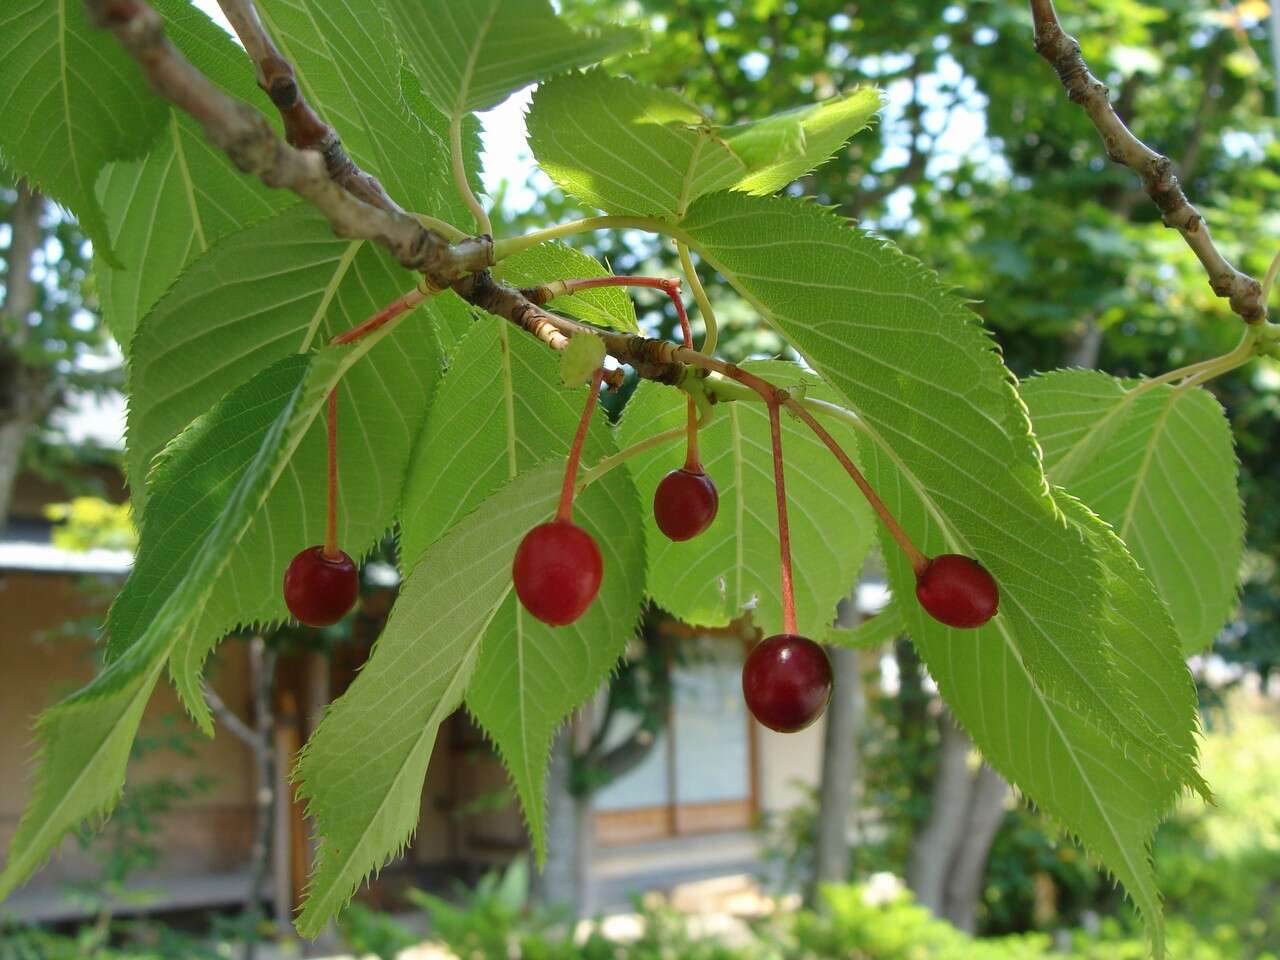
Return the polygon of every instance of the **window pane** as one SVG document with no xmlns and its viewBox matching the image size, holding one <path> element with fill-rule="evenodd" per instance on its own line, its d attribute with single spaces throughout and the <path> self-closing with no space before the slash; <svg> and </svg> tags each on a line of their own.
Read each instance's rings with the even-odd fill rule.
<svg viewBox="0 0 1280 960">
<path fill-rule="evenodd" d="M 742 649 L 737 641 L 704 639 L 688 646 L 686 663 L 675 672 L 673 697 L 676 753 L 676 799 L 679 804 L 693 804 L 745 799 L 750 796 L 750 763 L 747 722 L 741 687 Z"/>
<path fill-rule="evenodd" d="M 597 810 L 606 811 L 668 805 L 667 750 L 667 733 L 661 732 L 655 739 L 655 743 L 643 761 L 635 768 L 606 786 L 595 795 L 594 805 Z M 606 749 L 616 745 L 629 737 L 637 721 L 637 716 L 619 710 L 605 743 Z"/>
</svg>

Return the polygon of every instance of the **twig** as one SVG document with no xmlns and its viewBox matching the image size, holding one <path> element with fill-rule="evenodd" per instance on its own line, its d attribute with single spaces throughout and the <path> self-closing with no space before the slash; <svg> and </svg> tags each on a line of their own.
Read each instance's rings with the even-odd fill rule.
<svg viewBox="0 0 1280 960">
<path fill-rule="evenodd" d="M 267 749 L 266 741 L 237 715 L 206 682 L 202 687 L 204 698 L 214 716 L 231 733 L 252 749 L 257 754 Z"/>
<path fill-rule="evenodd" d="M 1227 298 L 1233 311 L 1248 323 L 1263 323 L 1267 315 L 1259 281 L 1235 268 L 1216 247 L 1206 221 L 1186 197 L 1173 170 L 1172 162 L 1146 145 L 1129 130 L 1110 103 L 1107 87 L 1091 73 L 1076 39 L 1063 32 L 1052 0 L 1030 0 L 1035 32 L 1035 49 L 1054 69 L 1069 98 L 1083 108 L 1100 135 L 1109 158 L 1132 169 L 1139 177 L 1144 190 L 1160 210 L 1164 224 L 1177 230 L 1207 271 L 1211 288 L 1218 296 Z"/>
<path fill-rule="evenodd" d="M 288 143 L 296 148 L 321 152 L 329 178 L 365 203 L 398 213 L 404 212 L 388 195 L 378 180 L 358 167 L 346 151 L 333 127 L 326 123 L 306 101 L 297 82 L 293 65 L 278 49 L 262 23 L 252 0 L 217 0 L 255 66 L 259 85 L 278 109 L 283 122 Z"/>
<path fill-rule="evenodd" d="M 264 117 L 250 105 L 223 94 L 166 39 L 163 18 L 144 0 L 86 0 L 91 21 L 112 31 L 130 55 L 138 62 L 156 92 L 198 120 L 212 144 L 223 150 L 240 170 L 257 176 L 268 186 L 292 190 L 323 212 L 337 236 L 370 240 L 385 246 L 404 267 L 423 273 L 434 288 L 443 288 L 492 263 L 493 245 L 489 238 L 469 238 L 454 245 L 407 213 L 374 205 L 356 197 L 332 179 L 319 152 L 297 149 L 278 137 Z"/>
<path fill-rule="evenodd" d="M 542 309 L 542 305 L 551 296 L 546 288 L 531 288 L 519 290 L 499 282 L 487 270 L 471 275 L 452 287 L 462 298 L 486 311 L 507 319 L 554 349 L 561 350 L 567 346 L 569 337 L 576 333 L 588 333 L 600 337 L 605 343 L 607 352 L 621 363 L 630 364 L 640 377 L 674 385 L 679 384 L 686 375 L 686 366 L 669 355 L 674 344 L 604 329 L 577 322 Z M 613 370 L 605 373 L 605 382 L 614 388 L 621 382 L 621 371 Z"/>
</svg>

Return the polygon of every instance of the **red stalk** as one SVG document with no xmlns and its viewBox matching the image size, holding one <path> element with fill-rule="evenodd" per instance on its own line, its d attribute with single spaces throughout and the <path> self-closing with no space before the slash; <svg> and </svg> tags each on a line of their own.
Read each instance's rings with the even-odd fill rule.
<svg viewBox="0 0 1280 960">
<path fill-rule="evenodd" d="M 341 554 L 337 544 L 337 496 L 338 492 L 337 435 L 337 397 L 338 389 L 336 385 L 331 391 L 328 398 L 326 424 L 327 446 L 327 499 L 326 530 L 323 550 L 325 557 L 331 560 L 337 560 Z"/>
<path fill-rule="evenodd" d="M 777 503 L 779 544 L 781 559 L 781 581 L 784 633 L 798 635 L 795 605 L 789 527 L 785 490 L 779 411 L 779 402 L 774 398 L 767 401 L 770 424 L 776 499 Z"/>
<path fill-rule="evenodd" d="M 570 521 L 572 517 L 572 507 L 575 483 L 580 461 L 582 447 L 584 443 L 603 378 L 603 368 L 598 368 L 593 376 L 588 397 L 568 456 L 559 505 L 556 515 L 556 521 Z"/>
</svg>

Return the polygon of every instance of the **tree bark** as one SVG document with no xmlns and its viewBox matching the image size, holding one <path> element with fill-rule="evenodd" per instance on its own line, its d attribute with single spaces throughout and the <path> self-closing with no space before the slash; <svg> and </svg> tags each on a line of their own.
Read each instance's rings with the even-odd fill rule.
<svg viewBox="0 0 1280 960">
<path fill-rule="evenodd" d="M 975 776 L 966 818 L 966 827 L 952 864 L 944 897 L 944 914 L 949 921 L 962 930 L 972 933 L 975 929 L 977 909 L 990 848 L 1005 813 L 1005 800 L 1009 792 L 1009 784 L 984 762 Z"/>
<path fill-rule="evenodd" d="M 16 199 L 10 211 L 11 240 L 6 256 L 5 297 L 0 313 L 9 332 L 0 343 L 0 527 L 9 515 L 13 491 L 27 437 L 46 412 L 49 404 L 48 379 L 44 372 L 28 367 L 18 353 L 25 339 L 25 320 L 36 306 L 36 287 L 32 275 L 35 253 L 39 245 L 45 201 L 43 195 L 23 181 L 18 182 Z"/>
<path fill-rule="evenodd" d="M 1089 315 L 1084 319 L 1082 328 L 1069 337 L 1065 352 L 1065 366 L 1086 369 L 1093 369 L 1097 367 L 1103 335 L 1103 330 L 1098 324 L 1095 316 Z"/>
<path fill-rule="evenodd" d="M 655 617 L 649 616 L 643 631 L 648 653 L 648 698 L 641 717 L 624 738 L 605 749 L 612 725 L 619 721 L 615 698 L 615 687 L 611 686 L 598 723 L 595 716 L 594 701 L 588 701 L 563 728 L 553 743 L 546 780 L 546 829 L 547 859 L 542 871 L 534 871 L 529 894 L 541 905 L 570 905 L 579 916 L 592 914 L 596 907 L 591 876 L 594 852 L 593 792 L 623 776 L 641 764 L 654 749 L 660 731 L 668 720 L 671 691 L 672 639 L 661 630 Z"/>
<path fill-rule="evenodd" d="M 894 654 L 899 676 L 898 702 L 900 711 L 899 736 L 903 742 L 918 741 L 926 736 L 926 726 L 929 722 L 928 709 L 933 696 L 923 687 L 921 660 L 910 639 L 904 635 L 894 642 Z M 912 768 L 909 786 L 911 795 L 921 795 L 930 791 L 932 783 L 922 765 L 916 763 Z"/>
<path fill-rule="evenodd" d="M 1009 787 L 1006 781 L 984 762 L 971 774 L 967 760 L 974 744 L 947 712 L 941 719 L 942 731 L 938 771 L 934 782 L 932 814 L 925 828 L 914 843 L 908 873 L 908 882 L 920 903 L 963 930 L 972 932 L 976 925 L 977 907 L 991 845 L 1002 821 Z"/>
<path fill-rule="evenodd" d="M 0 529 L 3 529 L 3 520 L 8 517 L 17 475 L 21 465 L 23 452 L 27 437 L 35 422 L 30 417 L 13 415 L 0 420 Z M 4 369 L 0 366 L 0 377 L 6 376 Z"/>
<path fill-rule="evenodd" d="M 938 770 L 934 781 L 932 811 L 926 826 L 914 842 L 906 880 L 920 903 L 939 915 L 943 915 L 950 870 L 966 831 L 974 784 L 968 768 L 968 756 L 972 744 L 966 734 L 957 726 L 948 712 L 941 719 L 941 740 Z"/>
</svg>

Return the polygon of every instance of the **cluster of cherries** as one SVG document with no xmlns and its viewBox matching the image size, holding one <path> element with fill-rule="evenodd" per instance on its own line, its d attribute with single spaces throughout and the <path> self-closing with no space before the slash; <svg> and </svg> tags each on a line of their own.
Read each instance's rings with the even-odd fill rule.
<svg viewBox="0 0 1280 960">
<path fill-rule="evenodd" d="M 745 701 L 758 722 L 778 732 L 796 732 L 809 726 L 824 712 L 832 693 L 832 667 L 821 646 L 797 632 L 778 410 L 786 395 L 733 368 L 745 383 L 756 383 L 769 409 L 781 556 L 784 631 L 757 643 L 746 659 L 741 677 Z M 593 537 L 571 519 L 580 455 L 604 376 L 602 367 L 593 374 L 588 397 L 569 453 L 558 509 L 553 519 L 528 531 L 516 550 L 512 571 L 514 590 L 529 614 L 552 626 L 570 625 L 584 614 L 597 596 L 603 576 L 602 555 Z M 916 576 L 916 596 L 924 610 L 939 622 L 955 628 L 978 628 L 997 613 L 1000 592 L 990 573 L 974 559 L 955 553 L 926 558 L 912 543 L 848 457 L 803 410 L 801 416 L 831 448 L 911 560 Z M 336 547 L 336 391 L 330 395 L 328 412 L 329 510 L 325 544 L 303 549 L 290 563 L 284 577 L 284 597 L 291 614 L 306 625 L 327 626 L 339 621 L 352 607 L 358 596 L 358 576 L 352 558 Z M 697 444 L 699 423 L 696 402 L 689 396 L 685 463 L 665 475 L 655 490 L 653 509 L 657 528 L 672 541 L 689 541 L 708 529 L 716 517 L 719 499 L 716 487 L 701 465 Z M 663 289 L 674 301 L 687 348 L 692 338 L 676 281 L 648 278 L 606 277 L 556 283 L 561 292 L 606 285 L 647 286 Z"/>
</svg>

